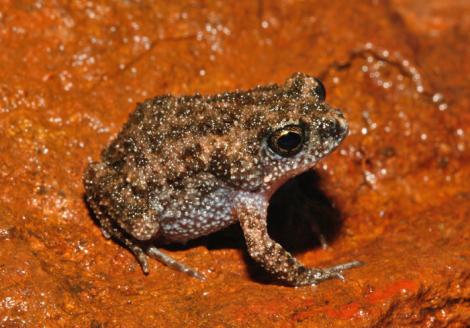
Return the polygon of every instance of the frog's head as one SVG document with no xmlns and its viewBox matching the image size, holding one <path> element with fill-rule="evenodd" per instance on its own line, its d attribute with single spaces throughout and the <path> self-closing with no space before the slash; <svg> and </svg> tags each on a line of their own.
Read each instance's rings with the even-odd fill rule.
<svg viewBox="0 0 470 328">
<path fill-rule="evenodd" d="M 330 153 L 347 135 L 348 127 L 342 113 L 325 103 L 325 89 L 319 80 L 304 74 L 296 73 L 282 85 L 270 85 L 260 86 L 245 92 L 227 93 L 211 98 L 210 101 L 218 104 L 217 118 L 205 119 L 205 123 L 211 122 L 227 124 L 226 132 L 211 136 L 204 144 L 212 151 L 208 165 L 209 173 L 238 190 L 264 193 L 268 198 L 285 181 L 313 167 L 317 161 Z"/>
<path fill-rule="evenodd" d="M 325 88 L 319 80 L 304 74 L 296 73 L 286 82 L 282 89 L 282 93 L 275 105 L 270 108 L 269 129 L 265 130 L 261 150 L 261 159 L 264 169 L 264 184 L 263 188 L 269 196 L 282 184 L 290 178 L 312 168 L 321 159 L 333 151 L 346 136 L 348 132 L 348 125 L 342 113 L 325 103 Z"/>
</svg>

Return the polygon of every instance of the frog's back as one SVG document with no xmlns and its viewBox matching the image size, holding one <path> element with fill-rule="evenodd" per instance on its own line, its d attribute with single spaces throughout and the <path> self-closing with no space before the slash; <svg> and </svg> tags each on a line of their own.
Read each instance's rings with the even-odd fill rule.
<svg viewBox="0 0 470 328">
<path fill-rule="evenodd" d="M 266 107 L 273 98 L 280 94 L 280 89 L 276 84 L 257 88 L 246 92 L 232 92 L 206 97 L 200 95 L 179 97 L 171 96 L 162 96 L 147 100 L 137 106 L 122 130 L 102 154 L 102 163 L 114 174 L 120 174 L 134 184 L 137 189 L 141 183 L 141 188 L 146 189 L 150 183 L 156 188 L 166 185 L 177 186 L 184 178 L 210 170 L 213 165 L 214 150 L 229 145 L 236 145 L 235 140 L 246 134 L 250 127 L 253 131 L 252 137 L 257 138 L 256 128 L 261 124 L 259 114 L 262 107 Z M 238 150 L 232 147 L 232 153 Z"/>
</svg>

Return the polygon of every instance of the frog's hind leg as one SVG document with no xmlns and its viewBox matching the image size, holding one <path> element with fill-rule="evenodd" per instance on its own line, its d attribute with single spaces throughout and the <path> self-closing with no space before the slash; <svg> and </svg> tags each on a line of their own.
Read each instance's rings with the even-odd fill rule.
<svg viewBox="0 0 470 328">
<path fill-rule="evenodd" d="M 206 280 L 205 276 L 194 269 L 184 264 L 165 254 L 154 246 L 142 247 L 129 237 L 127 233 L 116 227 L 106 215 L 99 215 L 99 220 L 101 227 L 101 231 L 106 238 L 113 238 L 124 244 L 134 255 L 141 266 L 142 270 L 145 274 L 149 274 L 149 270 L 147 258 L 147 255 L 157 260 L 170 267 L 187 274 L 199 280 Z"/>
</svg>

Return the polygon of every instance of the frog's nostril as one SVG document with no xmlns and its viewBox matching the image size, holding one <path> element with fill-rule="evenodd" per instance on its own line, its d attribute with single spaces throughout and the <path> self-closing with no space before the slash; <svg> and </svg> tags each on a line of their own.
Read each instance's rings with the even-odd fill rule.
<svg viewBox="0 0 470 328">
<path fill-rule="evenodd" d="M 336 122 L 337 129 L 340 135 L 346 135 L 348 132 L 348 126 L 347 122 L 341 114 L 341 118 L 339 118 Z"/>
<path fill-rule="evenodd" d="M 327 138 L 334 138 L 341 137 L 345 136 L 348 130 L 348 126 L 346 120 L 341 118 L 333 118 L 335 119 L 328 120 L 324 122 L 323 123 L 321 127 L 321 133 L 322 137 Z"/>
</svg>

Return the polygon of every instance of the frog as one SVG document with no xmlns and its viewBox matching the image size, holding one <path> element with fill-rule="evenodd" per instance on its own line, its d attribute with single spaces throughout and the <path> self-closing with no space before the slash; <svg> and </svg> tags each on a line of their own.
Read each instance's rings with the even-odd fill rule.
<svg viewBox="0 0 470 328">
<path fill-rule="evenodd" d="M 140 102 L 117 135 L 102 152 L 100 161 L 89 163 L 84 174 L 85 198 L 105 237 L 117 240 L 134 254 L 145 274 L 149 273 L 148 256 L 166 265 L 204 281 L 205 275 L 161 251 L 155 244 L 182 244 L 238 223 L 243 233 L 248 255 L 273 278 L 283 284 L 293 286 L 315 285 L 322 281 L 335 278 L 344 279 L 343 271 L 359 266 L 361 262 L 355 260 L 325 268 L 307 267 L 270 237 L 267 228 L 267 211 L 271 197 L 281 185 L 302 173 L 313 169 L 319 160 L 331 153 L 348 134 L 348 124 L 342 112 L 325 103 L 326 89 L 319 79 L 304 73 L 294 73 L 281 84 L 271 83 L 244 90 L 229 91 L 211 95 L 194 94 L 185 96 L 163 95 Z"/>
</svg>

